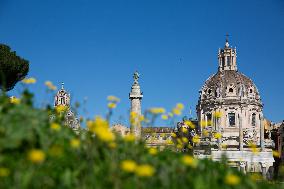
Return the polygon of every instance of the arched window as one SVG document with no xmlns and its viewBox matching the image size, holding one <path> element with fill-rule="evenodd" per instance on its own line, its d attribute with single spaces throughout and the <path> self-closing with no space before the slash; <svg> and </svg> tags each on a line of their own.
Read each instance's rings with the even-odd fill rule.
<svg viewBox="0 0 284 189">
<path fill-rule="evenodd" d="M 252 126 L 256 126 L 256 114 L 254 112 L 252 115 L 252 121 L 251 119 Z"/>
</svg>

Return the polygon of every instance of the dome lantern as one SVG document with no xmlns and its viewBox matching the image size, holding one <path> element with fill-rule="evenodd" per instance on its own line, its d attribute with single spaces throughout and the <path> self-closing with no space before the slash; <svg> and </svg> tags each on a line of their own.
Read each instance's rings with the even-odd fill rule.
<svg viewBox="0 0 284 189">
<path fill-rule="evenodd" d="M 229 46 L 228 35 L 226 35 L 226 40 L 225 45 L 223 49 L 219 49 L 218 55 L 219 67 L 219 71 L 228 70 L 233 70 L 237 71 L 236 54 L 236 48 L 234 48 L 234 49 Z"/>
</svg>

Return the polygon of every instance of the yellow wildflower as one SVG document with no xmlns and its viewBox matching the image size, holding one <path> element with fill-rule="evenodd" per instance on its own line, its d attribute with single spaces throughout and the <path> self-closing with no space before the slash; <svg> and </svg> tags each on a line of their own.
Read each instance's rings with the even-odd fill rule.
<svg viewBox="0 0 284 189">
<path fill-rule="evenodd" d="M 184 165 L 191 166 L 189 167 L 196 168 L 197 167 L 198 161 L 196 159 L 189 155 L 184 155 L 185 156 L 182 156 L 181 161 Z"/>
<path fill-rule="evenodd" d="M 137 112 L 130 112 L 130 118 L 134 118 L 138 117 L 138 116 Z"/>
<path fill-rule="evenodd" d="M 174 133 L 171 133 L 171 136 L 174 138 L 178 136 Z"/>
<path fill-rule="evenodd" d="M 11 97 L 10 98 L 10 103 L 15 104 L 20 104 L 21 100 L 18 98 L 13 96 Z"/>
<path fill-rule="evenodd" d="M 137 166 L 135 170 L 136 175 L 140 177 L 149 177 L 153 176 L 153 175 L 155 171 L 155 168 L 154 170 L 153 166 L 147 164 L 143 164 L 138 166 Z"/>
<path fill-rule="evenodd" d="M 142 116 L 139 116 L 139 121 L 141 122 L 145 120 L 145 119 L 144 115 L 140 115 Z"/>
<path fill-rule="evenodd" d="M 260 151 L 259 150 L 256 145 L 257 144 L 255 144 L 251 142 L 250 144 L 249 142 L 249 147 L 254 154 L 256 154 Z"/>
<path fill-rule="evenodd" d="M 75 149 L 76 149 L 80 147 L 80 140 L 75 138 L 70 140 L 70 146 Z"/>
<path fill-rule="evenodd" d="M 97 137 L 101 140 L 105 142 L 113 142 L 115 139 L 115 135 L 110 131 L 108 122 L 99 116 L 97 116 L 94 121 L 87 121 L 87 126 L 90 131 L 94 133 L 95 133 L 96 137 Z"/>
<path fill-rule="evenodd" d="M 174 108 L 173 107 L 172 112 L 174 115 L 181 115 L 182 113 L 180 109 Z"/>
<path fill-rule="evenodd" d="M 151 108 L 149 111 L 150 113 L 155 114 L 161 114 L 165 113 L 165 109 L 163 108 Z"/>
<path fill-rule="evenodd" d="M 173 143 L 174 142 L 170 139 L 167 139 L 166 142 L 168 145 L 172 145 Z"/>
<path fill-rule="evenodd" d="M 182 142 L 184 143 L 188 143 L 188 139 L 186 137 L 182 137 Z"/>
<path fill-rule="evenodd" d="M 183 145 L 179 144 L 178 144 L 175 146 L 179 149 L 182 149 L 183 147 Z"/>
<path fill-rule="evenodd" d="M 154 147 L 150 148 L 149 148 L 148 152 L 150 153 L 148 154 L 155 155 L 159 152 L 158 151 L 157 148 L 152 148 Z"/>
<path fill-rule="evenodd" d="M 9 176 L 10 172 L 10 170 L 9 169 L 4 167 L 0 167 L 0 177 L 5 177 Z"/>
<path fill-rule="evenodd" d="M 137 166 L 136 162 L 132 160 L 125 160 L 121 162 L 120 166 L 123 171 L 128 172 L 134 172 Z"/>
<path fill-rule="evenodd" d="M 168 120 L 168 115 L 164 114 L 160 117 L 164 120 Z"/>
<path fill-rule="evenodd" d="M 200 139 L 198 135 L 196 135 L 192 138 L 192 142 L 195 143 L 200 143 Z"/>
<path fill-rule="evenodd" d="M 280 158 L 281 157 L 279 152 L 278 151 L 274 151 L 273 149 L 273 156 L 277 158 Z"/>
<path fill-rule="evenodd" d="M 55 87 L 51 81 L 46 81 L 45 84 L 48 88 L 48 89 L 52 90 L 56 90 L 57 89 L 56 85 Z"/>
<path fill-rule="evenodd" d="M 222 115 L 223 114 L 219 111 L 215 112 L 214 111 L 213 116 L 216 118 L 220 118 Z"/>
<path fill-rule="evenodd" d="M 173 113 L 171 112 L 169 113 L 168 114 L 169 117 L 173 117 Z"/>
<path fill-rule="evenodd" d="M 221 147 L 226 149 L 228 146 L 227 144 L 222 144 Z"/>
<path fill-rule="evenodd" d="M 52 123 L 50 126 L 51 129 L 55 131 L 60 131 L 61 127 L 58 123 Z"/>
<path fill-rule="evenodd" d="M 214 136 L 214 138 L 219 139 L 223 138 L 222 137 L 222 134 L 220 133 L 215 133 Z"/>
<path fill-rule="evenodd" d="M 123 140 L 124 138 L 124 141 L 129 142 L 134 142 L 136 138 L 134 134 L 129 134 L 125 136 L 124 136 Z"/>
<path fill-rule="evenodd" d="M 176 108 L 179 110 L 183 110 L 184 109 L 184 105 L 182 103 L 178 103 L 177 105 L 176 103 Z"/>
<path fill-rule="evenodd" d="M 240 179 L 239 176 L 238 176 L 234 174 L 228 174 L 225 178 L 225 182 L 226 184 L 234 186 L 234 185 L 238 185 L 240 183 Z"/>
<path fill-rule="evenodd" d="M 21 81 L 25 84 L 32 84 L 36 83 L 36 79 L 32 77 L 30 78 L 26 78 Z"/>
<path fill-rule="evenodd" d="M 187 120 L 184 122 L 184 123 L 192 129 L 196 128 L 195 127 L 195 126 L 191 121 Z"/>
<path fill-rule="evenodd" d="M 119 102 L 120 100 L 118 97 L 114 96 L 110 95 L 112 96 L 108 96 L 107 99 L 108 101 L 115 102 Z"/>
<path fill-rule="evenodd" d="M 202 132 L 205 137 L 209 136 L 209 132 L 207 130 L 203 130 Z"/>
<path fill-rule="evenodd" d="M 29 151 L 28 155 L 28 159 L 32 162 L 38 164 L 38 163 L 42 163 L 45 159 L 45 154 L 42 150 L 36 149 L 32 149 L 34 150 Z"/>
<path fill-rule="evenodd" d="M 117 104 L 115 103 L 108 103 L 108 107 L 109 109 L 113 109 L 116 108 Z"/>
<path fill-rule="evenodd" d="M 61 105 L 59 105 L 55 107 L 56 112 L 59 113 L 63 112 L 67 110 L 67 106 Z"/>
<path fill-rule="evenodd" d="M 189 130 L 184 127 L 182 127 L 181 130 L 183 133 L 187 133 L 188 131 Z"/>
</svg>

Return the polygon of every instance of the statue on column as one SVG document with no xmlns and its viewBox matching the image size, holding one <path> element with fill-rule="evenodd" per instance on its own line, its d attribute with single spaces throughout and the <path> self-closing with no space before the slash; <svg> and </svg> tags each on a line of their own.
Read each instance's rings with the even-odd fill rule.
<svg viewBox="0 0 284 189">
<path fill-rule="evenodd" d="M 140 76 L 140 75 L 136 70 L 133 76 L 134 80 L 134 84 L 138 84 L 138 80 Z"/>
</svg>

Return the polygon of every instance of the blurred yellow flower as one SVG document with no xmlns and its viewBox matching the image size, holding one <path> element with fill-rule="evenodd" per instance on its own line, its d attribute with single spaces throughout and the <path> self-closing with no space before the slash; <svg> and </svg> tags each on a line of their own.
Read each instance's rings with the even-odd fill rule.
<svg viewBox="0 0 284 189">
<path fill-rule="evenodd" d="M 120 166 L 123 171 L 128 172 L 135 172 L 135 170 L 137 166 L 136 162 L 132 160 L 125 160 L 121 162 Z"/>
<path fill-rule="evenodd" d="M 184 105 L 182 103 L 178 103 L 177 102 L 176 107 L 178 110 L 183 110 L 184 109 Z"/>
<path fill-rule="evenodd" d="M 80 147 L 80 143 L 81 143 L 79 139 L 73 138 L 75 139 L 71 139 L 70 142 L 70 146 L 75 149 L 79 148 Z"/>
<path fill-rule="evenodd" d="M 157 148 L 154 148 L 152 147 L 148 149 L 149 154 L 154 155 L 156 155 L 158 152 Z"/>
<path fill-rule="evenodd" d="M 32 84 L 36 83 L 36 79 L 32 77 L 28 78 L 26 78 L 21 81 L 25 84 Z"/>
<path fill-rule="evenodd" d="M 222 134 L 217 132 L 217 133 L 214 134 L 214 138 L 219 139 L 223 138 L 222 137 Z"/>
<path fill-rule="evenodd" d="M 45 84 L 48 88 L 48 89 L 52 90 L 56 90 L 58 88 L 54 85 L 53 84 L 51 81 L 46 81 Z"/>
<path fill-rule="evenodd" d="M 222 115 L 223 114 L 219 111 L 215 112 L 214 111 L 213 116 L 216 118 L 220 118 Z"/>
<path fill-rule="evenodd" d="M 10 98 L 10 103 L 15 104 L 20 104 L 21 100 L 18 98 L 13 96 L 11 97 Z"/>
<path fill-rule="evenodd" d="M 184 155 L 185 156 L 182 156 L 181 161 L 184 165 L 191 166 L 189 167 L 196 168 L 197 167 L 198 161 L 196 159 L 189 155 Z"/>
<path fill-rule="evenodd" d="M 273 156 L 277 158 L 280 158 L 281 157 L 279 152 L 274 150 L 273 151 Z"/>
<path fill-rule="evenodd" d="M 120 102 L 120 99 L 118 97 L 111 95 L 107 97 L 107 100 L 113 102 Z"/>
<path fill-rule="evenodd" d="M 240 179 L 239 176 L 238 176 L 234 174 L 228 174 L 225 178 L 225 182 L 226 184 L 234 186 L 234 185 L 238 185 L 240 183 Z"/>
<path fill-rule="evenodd" d="M 181 130 L 183 133 L 187 133 L 188 131 L 188 129 L 184 127 L 182 127 Z"/>
<path fill-rule="evenodd" d="M 37 149 L 33 149 L 29 151 L 28 154 L 28 159 L 32 162 L 38 164 L 38 163 L 42 163 L 45 159 L 45 153 L 41 150 Z"/>
<path fill-rule="evenodd" d="M 173 107 L 172 112 L 174 115 L 178 115 L 178 116 L 182 114 L 181 110 L 177 108 L 174 108 Z"/>
<path fill-rule="evenodd" d="M 52 123 L 50 126 L 51 129 L 55 131 L 60 131 L 61 127 L 58 123 Z"/>
<path fill-rule="evenodd" d="M 249 143 L 249 147 L 254 154 L 258 154 L 259 150 L 256 145 L 257 144 L 255 144 L 251 142 Z"/>
<path fill-rule="evenodd" d="M 124 141 L 129 142 L 133 142 L 137 139 L 136 138 L 134 134 L 129 134 L 127 135 L 126 135 L 123 137 Z"/>
<path fill-rule="evenodd" d="M 198 135 L 196 135 L 192 138 L 192 142 L 195 143 L 200 143 L 200 139 Z"/>
<path fill-rule="evenodd" d="M 87 125 L 88 129 L 92 132 L 101 140 L 105 142 L 113 142 L 115 139 L 115 135 L 110 131 L 108 122 L 99 116 L 96 116 L 94 121 L 89 120 L 87 121 Z"/>
<path fill-rule="evenodd" d="M 139 116 L 139 121 L 141 122 L 145 120 L 145 119 L 144 115 L 140 115 L 142 116 Z"/>
<path fill-rule="evenodd" d="M 169 112 L 168 115 L 169 117 L 173 117 L 174 116 L 172 112 Z"/>
<path fill-rule="evenodd" d="M 149 177 L 153 176 L 153 175 L 155 172 L 155 170 L 153 166 L 147 164 L 144 164 L 137 166 L 135 170 L 136 175 L 140 177 Z"/>
<path fill-rule="evenodd" d="M 0 177 L 5 177 L 9 176 L 10 172 L 10 170 L 9 169 L 4 167 L 0 167 Z"/>
<path fill-rule="evenodd" d="M 67 110 L 67 106 L 61 105 L 59 105 L 55 107 L 56 112 L 59 113 L 63 112 Z"/>
<path fill-rule="evenodd" d="M 162 114 L 166 112 L 167 111 L 163 108 L 151 108 L 149 111 L 150 113 L 155 114 Z"/>
<path fill-rule="evenodd" d="M 182 149 L 183 147 L 183 145 L 179 144 L 178 144 L 175 146 L 179 149 Z"/>
<path fill-rule="evenodd" d="M 187 120 L 184 122 L 184 123 L 192 129 L 196 128 L 195 127 L 195 126 L 191 121 Z"/>
<path fill-rule="evenodd" d="M 168 120 L 168 115 L 164 114 L 160 117 L 164 120 Z"/>
<path fill-rule="evenodd" d="M 115 103 L 111 103 L 113 102 L 109 103 L 108 102 L 108 107 L 109 109 L 113 109 L 116 108 L 117 104 Z"/>
<path fill-rule="evenodd" d="M 178 136 L 174 133 L 171 133 L 171 136 L 174 138 Z"/>
<path fill-rule="evenodd" d="M 209 132 L 207 130 L 203 130 L 202 132 L 205 137 L 209 136 Z"/>
<path fill-rule="evenodd" d="M 185 137 L 182 137 L 182 142 L 184 143 L 188 143 L 189 140 Z"/>
<path fill-rule="evenodd" d="M 170 139 L 167 139 L 166 142 L 168 145 L 172 145 L 173 143 L 174 142 Z"/>
</svg>

